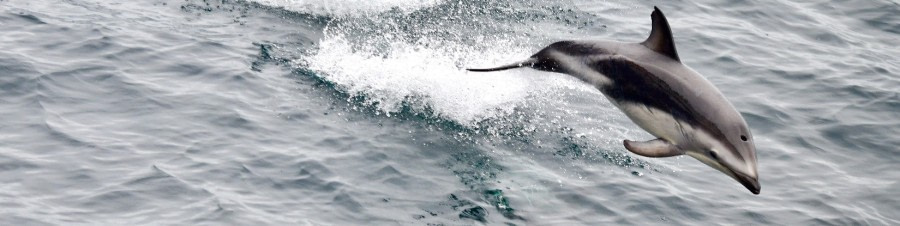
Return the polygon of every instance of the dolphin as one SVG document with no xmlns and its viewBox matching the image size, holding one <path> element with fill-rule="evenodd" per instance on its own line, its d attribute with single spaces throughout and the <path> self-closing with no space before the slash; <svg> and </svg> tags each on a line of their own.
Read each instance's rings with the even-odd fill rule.
<svg viewBox="0 0 900 226">
<path fill-rule="evenodd" d="M 466 70 L 477 72 L 497 71 L 523 67 L 528 67 L 543 71 L 561 73 L 576 77 L 600 90 L 606 98 L 624 113 L 634 123 L 657 138 L 649 141 L 623 140 L 624 147 L 631 152 L 645 157 L 665 157 L 688 155 L 736 180 L 754 194 L 759 194 L 761 188 L 758 181 L 757 162 L 753 137 L 746 122 L 741 115 L 716 87 L 698 73 L 682 63 L 677 53 L 669 25 L 666 16 L 655 6 L 651 15 L 652 29 L 648 38 L 641 43 L 627 43 L 607 41 L 558 41 L 541 50 L 526 60 L 498 67 Z"/>
</svg>

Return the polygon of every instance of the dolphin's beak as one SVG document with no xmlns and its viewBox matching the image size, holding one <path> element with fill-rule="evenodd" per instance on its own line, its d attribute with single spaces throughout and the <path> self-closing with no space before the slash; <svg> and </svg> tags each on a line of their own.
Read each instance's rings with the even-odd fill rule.
<svg viewBox="0 0 900 226">
<path fill-rule="evenodd" d="M 733 171 L 736 180 L 739 182 L 755 195 L 757 195 L 760 193 L 761 187 L 756 177 L 753 177 L 739 173 Z"/>
</svg>

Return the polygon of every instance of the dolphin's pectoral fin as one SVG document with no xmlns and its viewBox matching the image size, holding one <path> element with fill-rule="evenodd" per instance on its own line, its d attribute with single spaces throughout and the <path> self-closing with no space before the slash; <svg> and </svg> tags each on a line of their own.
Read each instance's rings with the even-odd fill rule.
<svg viewBox="0 0 900 226">
<path fill-rule="evenodd" d="M 624 140 L 624 144 L 625 148 L 631 152 L 642 156 L 649 157 L 668 157 L 680 155 L 684 153 L 684 152 L 674 145 L 660 138 L 653 140 L 640 142 L 636 141 Z"/>
</svg>

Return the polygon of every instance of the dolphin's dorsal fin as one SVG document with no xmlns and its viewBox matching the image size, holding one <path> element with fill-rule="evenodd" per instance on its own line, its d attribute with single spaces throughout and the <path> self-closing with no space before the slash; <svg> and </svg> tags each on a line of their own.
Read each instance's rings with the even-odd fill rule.
<svg viewBox="0 0 900 226">
<path fill-rule="evenodd" d="M 675 60 L 680 62 L 674 43 L 670 28 L 666 18 L 660 10 L 656 7 L 654 7 L 654 11 L 651 15 L 652 23 L 652 29 L 649 37 L 643 42 L 641 44 L 653 50 L 658 53 L 665 55 Z"/>
</svg>

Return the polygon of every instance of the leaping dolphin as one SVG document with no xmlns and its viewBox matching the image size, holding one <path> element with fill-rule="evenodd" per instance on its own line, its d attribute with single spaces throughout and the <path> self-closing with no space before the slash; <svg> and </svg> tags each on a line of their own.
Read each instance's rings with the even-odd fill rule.
<svg viewBox="0 0 900 226">
<path fill-rule="evenodd" d="M 745 120 L 719 90 L 701 75 L 680 62 L 667 19 L 655 6 L 651 15 L 652 29 L 649 37 L 641 43 L 626 43 L 603 41 L 562 41 L 554 43 L 521 62 L 492 68 L 466 70 L 481 72 L 496 71 L 524 67 L 528 67 L 543 71 L 562 73 L 576 77 L 600 90 L 606 97 L 636 124 L 658 138 L 644 142 L 623 140 L 625 148 L 631 152 L 645 157 L 667 157 L 686 154 L 734 178 L 754 194 L 760 194 L 757 170 L 757 159 L 752 135 Z"/>
</svg>

